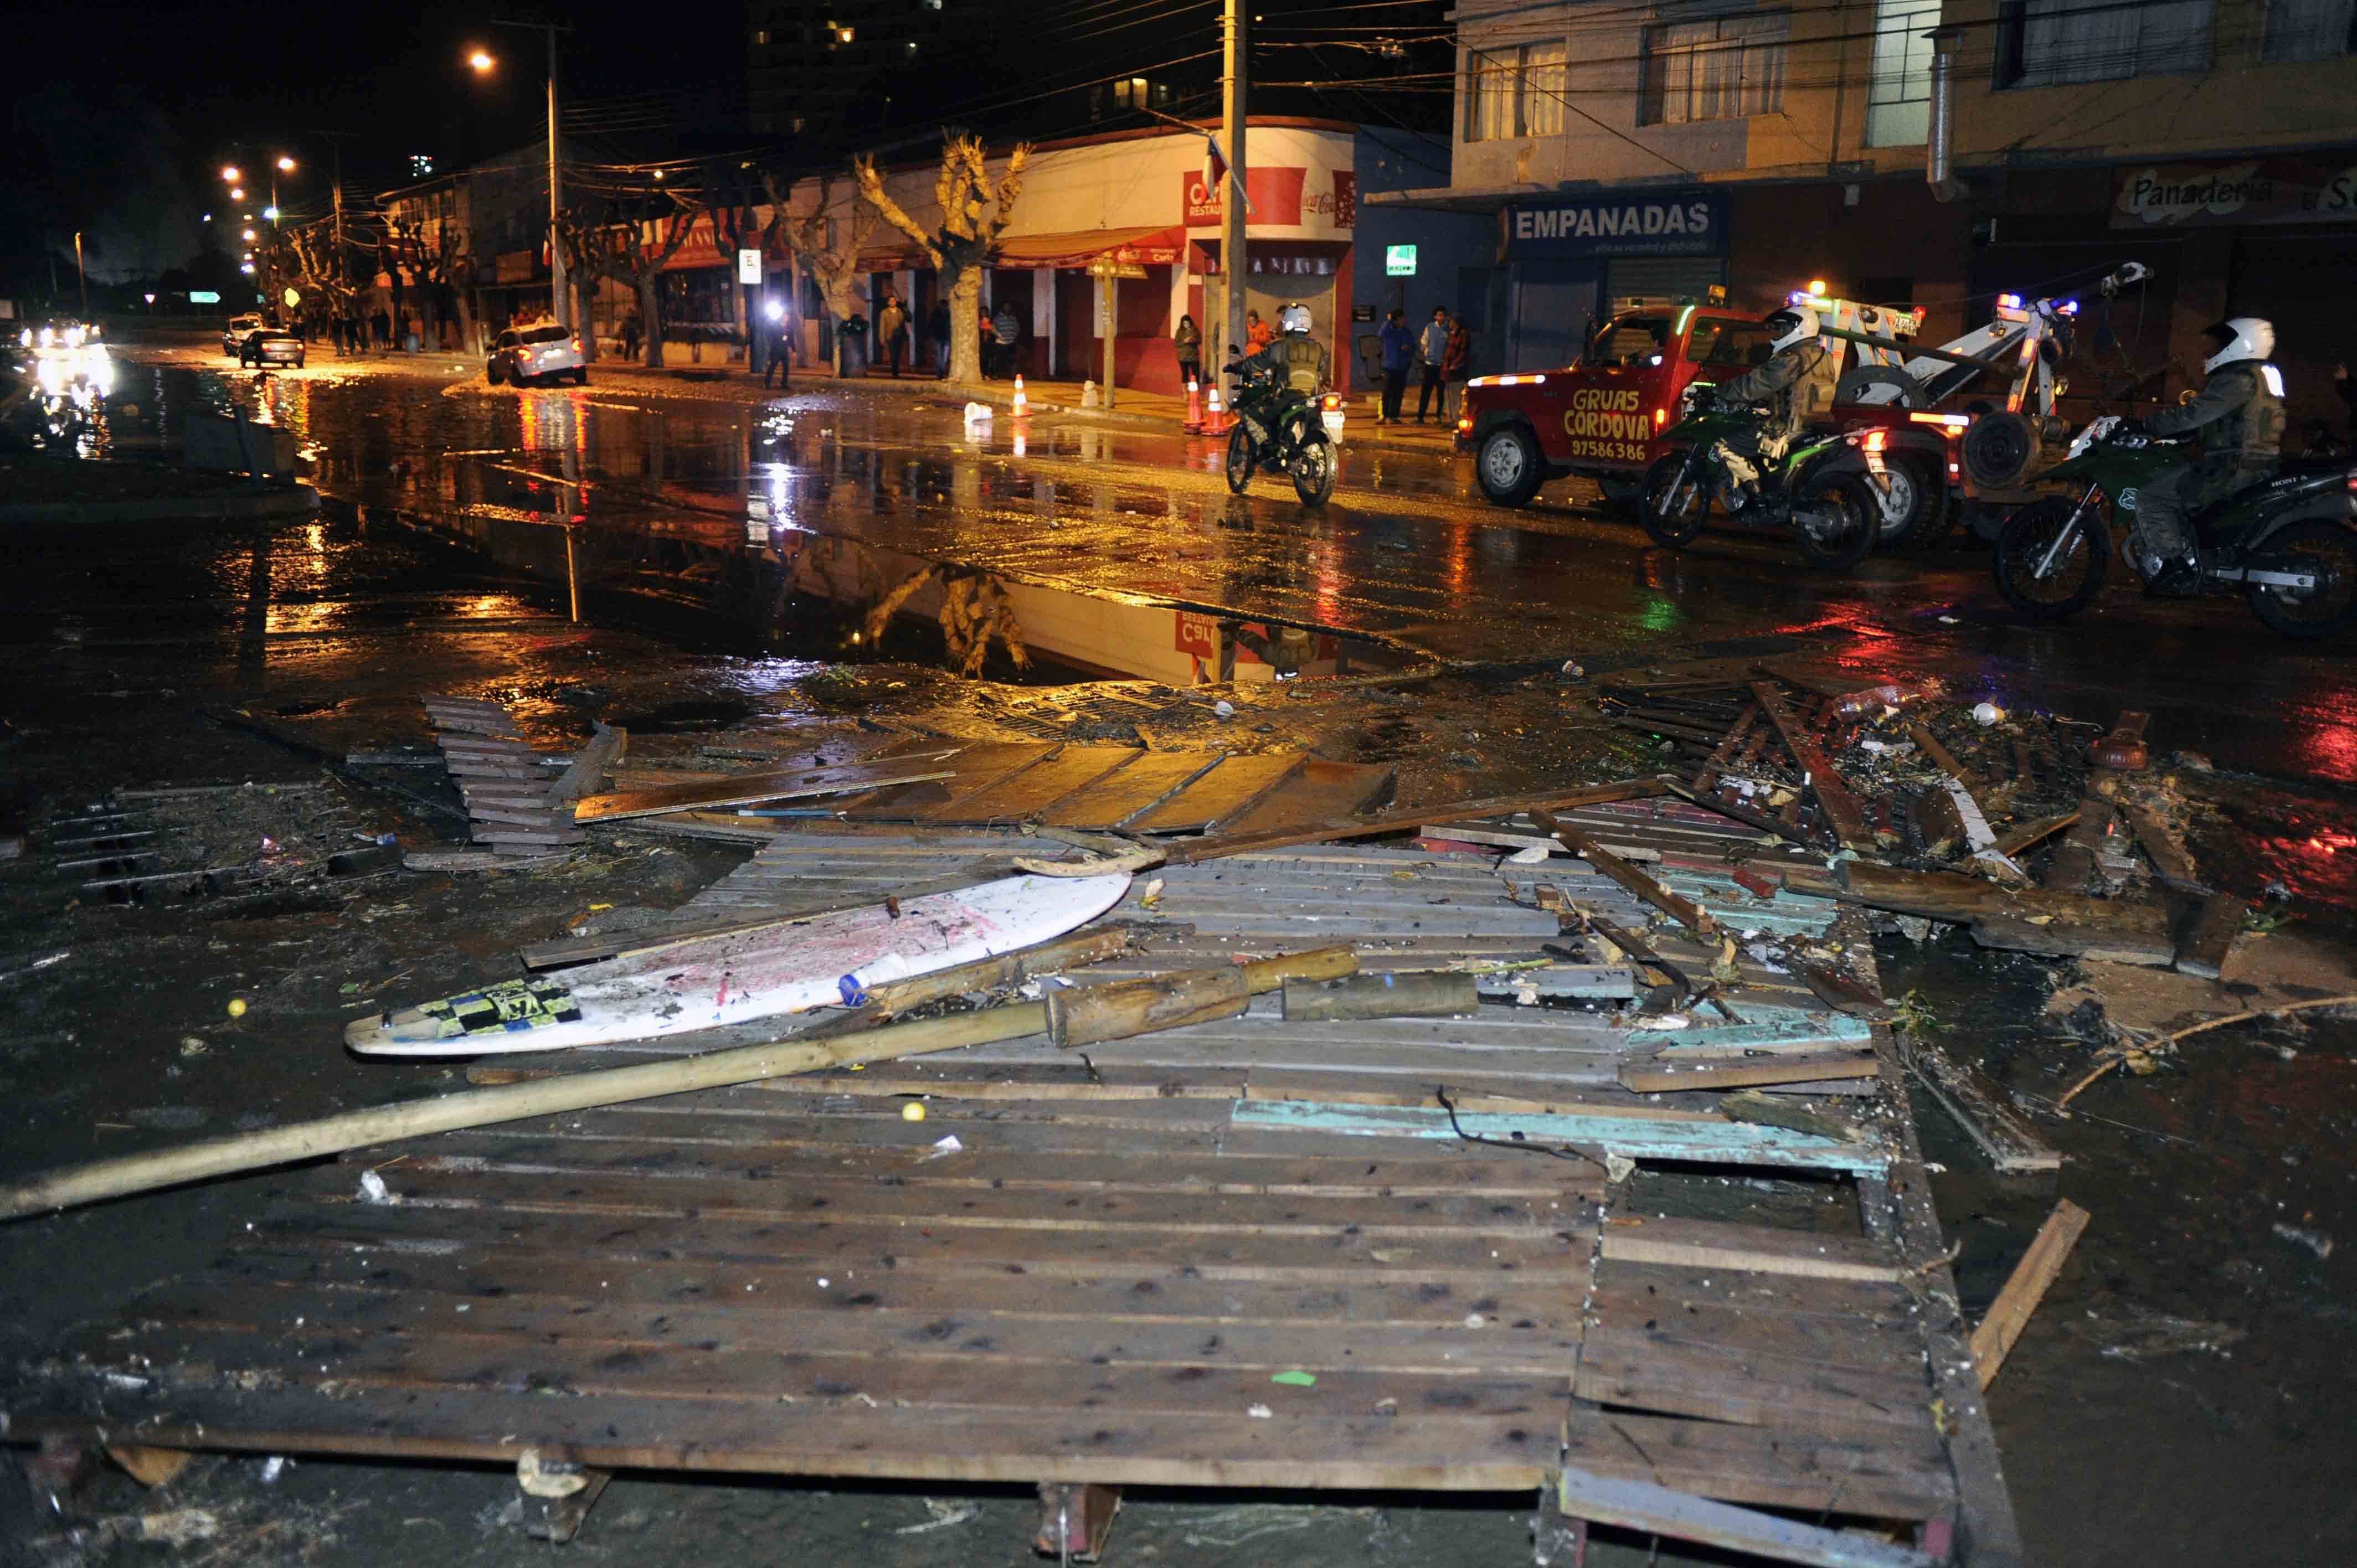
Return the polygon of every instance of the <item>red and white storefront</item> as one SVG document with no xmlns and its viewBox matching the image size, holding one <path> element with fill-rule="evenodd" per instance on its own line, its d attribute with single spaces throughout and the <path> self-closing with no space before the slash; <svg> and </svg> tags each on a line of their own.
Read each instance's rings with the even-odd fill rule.
<svg viewBox="0 0 2357 1568">
<path fill-rule="evenodd" d="M 1172 128 L 1039 144 L 1028 163 L 1013 215 L 983 284 L 986 309 L 1011 303 L 1025 330 L 1017 367 L 1033 377 L 1075 380 L 1102 377 L 1105 280 L 1091 275 L 1091 263 L 1111 261 L 1143 267 L 1146 278 L 1119 280 L 1114 295 L 1114 384 L 1160 392 L 1182 392 L 1172 336 L 1182 315 L 1191 315 L 1203 335 L 1203 363 L 1219 362 L 1228 273 L 1219 242 L 1222 195 L 1232 184 L 1214 177 L 1204 138 Z M 1338 122 L 1272 117 L 1253 120 L 1248 142 L 1246 300 L 1272 326 L 1280 308 L 1296 302 L 1310 308 L 1314 333 L 1331 351 L 1337 384 L 1347 386 L 1353 373 L 1351 337 L 1352 232 L 1358 217 L 1357 127 Z M 928 322 L 939 283 L 917 248 L 879 227 L 860 257 L 873 302 L 888 287 L 913 317 L 912 361 L 930 364 Z M 887 186 L 909 216 L 929 228 L 940 216 L 932 196 L 937 164 L 929 160 L 890 167 Z M 807 180 L 795 190 L 798 209 L 819 200 L 818 183 Z M 836 181 L 830 192 L 844 217 L 849 182 Z M 1003 154 L 990 163 L 994 178 L 1004 170 Z"/>
</svg>

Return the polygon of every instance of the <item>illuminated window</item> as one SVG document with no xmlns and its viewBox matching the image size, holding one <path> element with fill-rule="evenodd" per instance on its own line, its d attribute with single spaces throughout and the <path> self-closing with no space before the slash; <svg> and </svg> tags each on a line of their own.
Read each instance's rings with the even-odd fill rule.
<svg viewBox="0 0 2357 1568">
<path fill-rule="evenodd" d="M 1113 101 L 1116 108 L 1129 110 L 1144 109 L 1148 105 L 1151 85 L 1146 78 L 1134 77 L 1114 82 L 1113 87 Z"/>
<path fill-rule="evenodd" d="M 1469 52 L 1466 85 L 1466 141 L 1476 141 L 1557 134 L 1563 130 L 1566 86 L 1566 46 L 1558 42 L 1496 50 Z"/>
<path fill-rule="evenodd" d="M 770 35 L 769 29 L 756 29 L 754 36 L 754 41 L 757 46 L 767 46 L 770 40 Z"/>
</svg>

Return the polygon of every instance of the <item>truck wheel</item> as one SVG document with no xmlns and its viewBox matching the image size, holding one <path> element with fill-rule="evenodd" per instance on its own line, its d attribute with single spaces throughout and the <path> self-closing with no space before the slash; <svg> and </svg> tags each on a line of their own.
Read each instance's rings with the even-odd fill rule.
<svg viewBox="0 0 2357 1568">
<path fill-rule="evenodd" d="M 2041 450 L 2036 429 L 2023 415 L 2005 409 L 1976 416 L 1964 436 L 1961 449 L 1964 465 L 1975 482 L 1985 487 L 2006 487 L 2018 482 Z"/>
<path fill-rule="evenodd" d="M 1944 485 L 1940 483 L 1931 464 L 1898 456 L 1887 461 L 1886 471 L 1890 488 L 1883 501 L 1883 524 L 1878 547 L 1888 553 L 1914 553 L 1927 552 L 1945 539 L 1953 522 Z"/>
<path fill-rule="evenodd" d="M 1545 461 L 1534 435 L 1524 425 L 1501 425 L 1481 440 L 1477 456 L 1477 479 L 1483 495 L 1493 505 L 1518 509 L 1527 505 L 1535 496 L 1545 480 Z"/>
</svg>

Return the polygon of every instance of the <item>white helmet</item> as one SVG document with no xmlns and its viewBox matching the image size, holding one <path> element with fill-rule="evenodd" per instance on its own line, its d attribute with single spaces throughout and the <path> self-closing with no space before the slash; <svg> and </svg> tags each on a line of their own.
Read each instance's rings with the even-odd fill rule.
<svg viewBox="0 0 2357 1568">
<path fill-rule="evenodd" d="M 2205 372 L 2213 372 L 2225 365 L 2245 360 L 2266 360 L 2271 359 L 2276 344 L 2276 334 L 2271 323 L 2264 318 L 2244 317 L 2226 319 L 2203 328 L 2216 350 L 2204 362 Z"/>
<path fill-rule="evenodd" d="M 1307 306 L 1297 302 L 1286 306 L 1279 314 L 1280 331 L 1286 335 L 1305 335 L 1310 332 L 1312 326 L 1311 314 Z"/>
<path fill-rule="evenodd" d="M 1789 306 L 1772 312 L 1763 319 L 1762 325 L 1771 333 L 1771 350 L 1781 351 L 1820 333 L 1820 321 L 1815 312 L 1807 306 Z"/>
</svg>

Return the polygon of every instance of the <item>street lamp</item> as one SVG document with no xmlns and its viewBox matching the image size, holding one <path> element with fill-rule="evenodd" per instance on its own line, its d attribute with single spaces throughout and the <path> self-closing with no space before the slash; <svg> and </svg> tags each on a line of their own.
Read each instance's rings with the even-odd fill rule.
<svg viewBox="0 0 2357 1568">
<path fill-rule="evenodd" d="M 242 178 L 240 171 L 236 166 L 231 165 L 223 166 L 221 177 L 224 182 L 234 184 Z"/>
<path fill-rule="evenodd" d="M 293 172 L 296 166 L 295 160 L 286 156 L 281 156 L 276 161 L 275 167 L 282 172 Z"/>
<path fill-rule="evenodd" d="M 549 199 L 548 242 L 554 320 L 562 325 L 572 325 L 562 244 L 557 232 L 557 220 L 561 208 L 557 35 L 573 30 L 568 25 L 528 22 L 492 18 L 492 25 L 536 29 L 544 32 L 548 50 L 547 86 L 547 170 Z M 489 70 L 494 63 L 485 51 L 478 48 L 468 60 L 477 71 Z"/>
<path fill-rule="evenodd" d="M 495 67 L 496 61 L 489 53 L 478 48 L 468 57 L 467 63 L 479 73 L 490 72 Z"/>
</svg>

